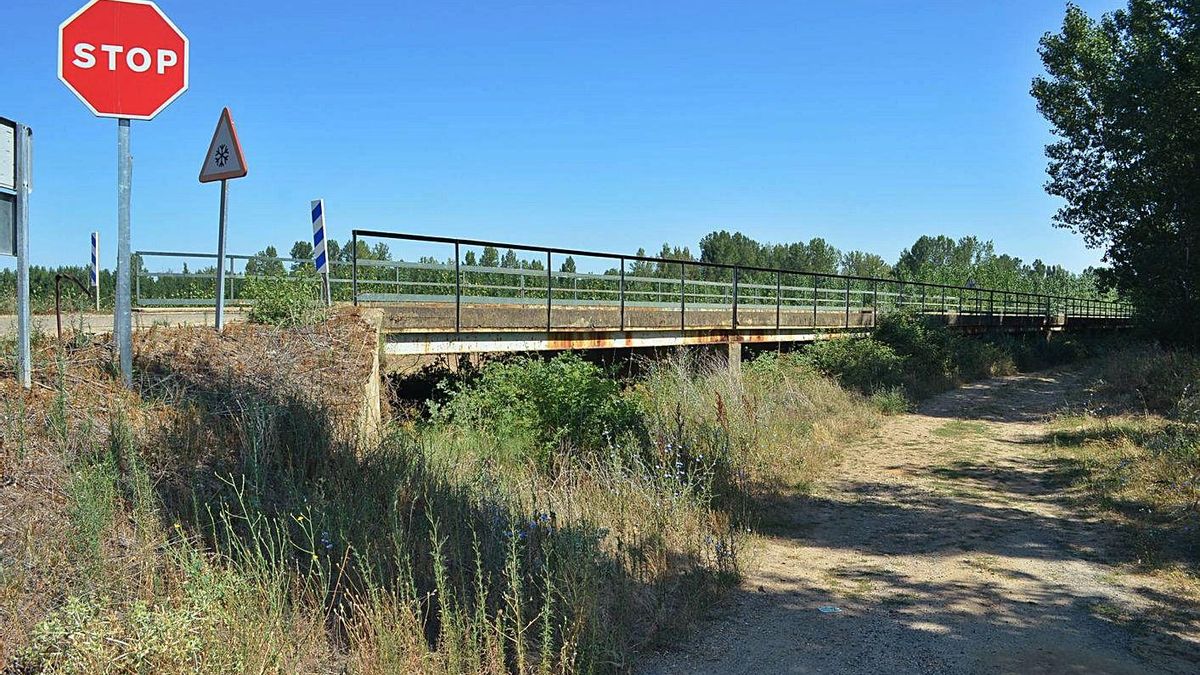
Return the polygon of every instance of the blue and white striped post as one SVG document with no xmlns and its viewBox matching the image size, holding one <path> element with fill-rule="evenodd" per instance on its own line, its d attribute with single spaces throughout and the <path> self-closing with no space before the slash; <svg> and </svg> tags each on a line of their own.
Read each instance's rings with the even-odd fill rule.
<svg viewBox="0 0 1200 675">
<path fill-rule="evenodd" d="M 95 306 L 97 312 L 100 308 L 100 302 L 99 297 L 100 293 L 99 276 L 99 232 L 91 232 L 91 254 L 90 285 L 94 292 Z"/>
<path fill-rule="evenodd" d="M 322 276 L 322 292 L 324 303 L 331 305 L 331 290 L 329 285 L 327 241 L 325 225 L 325 217 L 323 199 L 319 199 L 311 201 L 311 215 L 313 231 L 313 258 L 317 273 Z"/>
</svg>

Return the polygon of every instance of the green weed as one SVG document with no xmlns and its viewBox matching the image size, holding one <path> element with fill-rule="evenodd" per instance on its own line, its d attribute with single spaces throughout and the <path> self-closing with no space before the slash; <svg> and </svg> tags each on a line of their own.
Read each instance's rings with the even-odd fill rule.
<svg viewBox="0 0 1200 675">
<path fill-rule="evenodd" d="M 251 322 L 286 327 L 309 325 L 323 320 L 328 314 L 319 300 L 319 285 L 314 277 L 300 276 L 268 276 L 248 278 L 242 296 L 253 301 L 248 317 Z"/>
</svg>

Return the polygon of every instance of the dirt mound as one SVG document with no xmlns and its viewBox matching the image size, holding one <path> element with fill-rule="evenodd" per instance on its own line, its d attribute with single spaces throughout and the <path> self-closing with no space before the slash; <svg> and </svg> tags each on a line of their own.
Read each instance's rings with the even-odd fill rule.
<svg viewBox="0 0 1200 675">
<path fill-rule="evenodd" d="M 143 388 L 152 392 L 167 392 L 182 387 L 191 391 L 235 398 L 255 396 L 278 400 L 301 400 L 336 414 L 357 415 L 364 385 L 372 371 L 377 349 L 377 333 L 357 310 L 347 310 L 324 322 L 311 326 L 285 329 L 253 324 L 231 324 L 221 333 L 201 327 L 156 328 L 136 334 L 134 342 L 135 358 Z"/>
</svg>

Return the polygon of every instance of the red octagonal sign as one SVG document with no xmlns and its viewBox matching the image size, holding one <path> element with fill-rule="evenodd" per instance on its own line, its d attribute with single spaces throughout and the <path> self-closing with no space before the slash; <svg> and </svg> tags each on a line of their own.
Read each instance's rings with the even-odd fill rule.
<svg viewBox="0 0 1200 675">
<path fill-rule="evenodd" d="M 188 88 L 188 40 L 157 6 L 148 0 L 92 0 L 59 26 L 58 77 L 98 116 L 150 120 Z"/>
</svg>

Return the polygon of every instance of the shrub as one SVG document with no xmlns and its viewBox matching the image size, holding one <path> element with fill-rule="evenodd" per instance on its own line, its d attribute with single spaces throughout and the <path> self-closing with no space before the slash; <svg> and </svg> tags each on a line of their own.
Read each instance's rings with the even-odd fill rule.
<svg viewBox="0 0 1200 675">
<path fill-rule="evenodd" d="M 633 405 L 621 397 L 618 382 L 606 376 L 602 369 L 572 353 L 564 353 L 550 360 L 522 357 L 506 362 L 492 362 L 483 367 L 476 379 L 454 383 L 444 382 L 439 386 L 447 396 L 445 404 L 431 404 L 434 422 L 451 423 L 457 427 L 483 431 L 491 435 L 516 458 L 532 453 L 540 466 L 550 467 L 553 450 L 566 446 L 576 449 L 594 451 L 605 447 L 609 439 L 626 435 L 637 430 L 636 410 Z"/>
<path fill-rule="evenodd" d="M 303 277 L 289 277 L 273 276 L 267 277 L 250 278 L 247 282 L 245 296 L 254 301 L 248 317 L 251 322 L 287 327 L 313 324 L 323 320 L 327 314 L 319 301 L 319 289 L 314 279 Z"/>
<path fill-rule="evenodd" d="M 889 389 L 879 390 L 873 393 L 870 398 L 872 405 L 882 413 L 886 415 L 898 415 L 909 411 L 911 406 L 902 388 L 900 387 L 894 387 Z"/>
<path fill-rule="evenodd" d="M 904 362 L 904 387 L 914 398 L 922 398 L 930 394 L 953 386 L 957 378 L 958 370 L 956 358 L 960 356 L 959 341 L 963 339 L 932 319 L 912 312 L 905 311 L 883 316 L 872 337 L 891 348 Z"/>
<path fill-rule="evenodd" d="M 894 388 L 903 384 L 905 359 L 888 345 L 871 338 L 849 338 L 820 341 L 808 346 L 803 352 L 803 360 L 820 372 L 837 380 L 844 386 L 868 394 L 881 390 Z"/>
<path fill-rule="evenodd" d="M 964 382 L 1048 367 L 1084 358 L 1093 352 L 1094 343 L 1074 337 L 1060 336 L 1050 341 L 1039 335 L 1015 336 L 1004 334 L 975 337 L 956 333 L 936 319 L 904 310 L 882 317 L 871 338 L 822 341 L 809 346 L 804 351 L 805 359 L 824 374 L 834 377 L 843 385 L 870 395 L 883 392 L 876 402 L 884 404 L 887 410 L 899 410 L 900 400 L 890 394 L 899 393 L 911 399 L 921 399 Z"/>
</svg>

